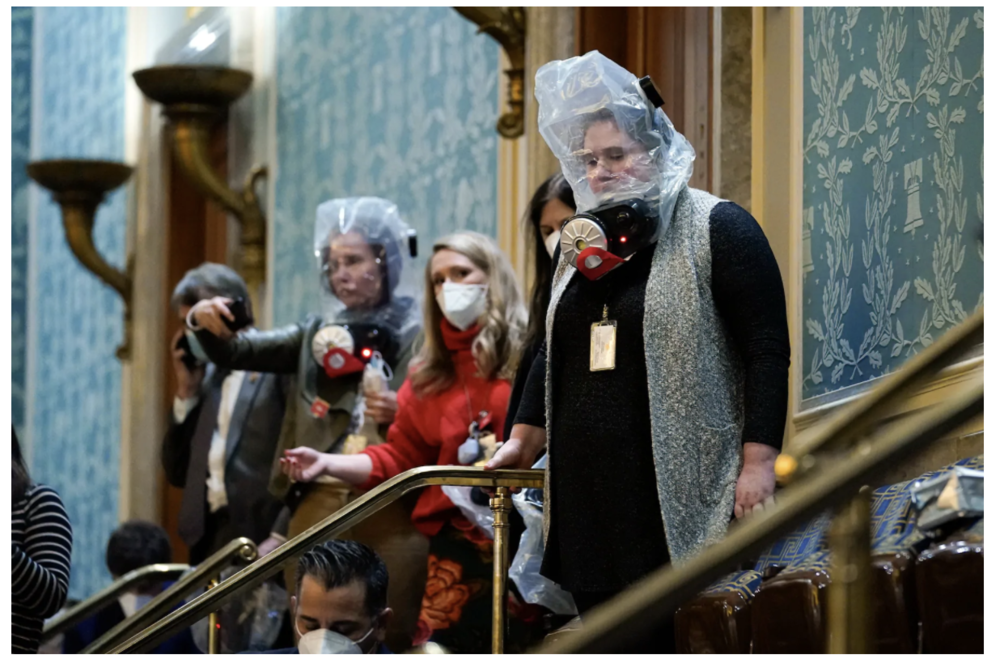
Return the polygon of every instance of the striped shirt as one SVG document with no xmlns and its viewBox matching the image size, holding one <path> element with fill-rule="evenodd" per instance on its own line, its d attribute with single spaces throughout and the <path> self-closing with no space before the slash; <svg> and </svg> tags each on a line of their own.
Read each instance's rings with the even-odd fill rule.
<svg viewBox="0 0 1000 659">
<path fill-rule="evenodd" d="M 29 489 L 23 498 L 12 505 L 12 650 L 16 653 L 37 653 L 44 621 L 56 613 L 65 603 L 69 582 L 72 530 L 62 502 L 57 493 L 49 487 L 35 484 Z"/>
</svg>

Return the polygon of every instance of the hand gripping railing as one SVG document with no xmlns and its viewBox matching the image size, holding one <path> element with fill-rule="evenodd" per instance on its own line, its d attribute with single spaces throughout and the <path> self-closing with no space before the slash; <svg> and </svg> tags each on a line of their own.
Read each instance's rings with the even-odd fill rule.
<svg viewBox="0 0 1000 659">
<path fill-rule="evenodd" d="M 723 541 L 707 548 L 678 568 L 667 565 L 588 614 L 580 630 L 562 635 L 558 642 L 542 644 L 539 653 L 619 653 L 629 639 L 663 626 L 685 602 L 745 560 L 755 559 L 766 547 L 804 521 L 832 507 L 839 510 L 831 530 L 831 591 L 827 600 L 829 648 L 830 652 L 872 652 L 866 576 L 869 571 L 867 484 L 892 463 L 907 458 L 926 445 L 984 414 L 984 389 L 982 373 L 945 402 L 904 417 L 873 433 L 914 389 L 983 341 L 984 316 L 982 308 L 859 400 L 819 428 L 777 460 L 776 471 L 780 480 L 792 483 L 782 493 L 775 506 L 736 525 Z"/>
<path fill-rule="evenodd" d="M 415 489 L 437 485 L 452 485 L 492 488 L 491 508 L 494 514 L 494 553 L 492 647 L 494 653 L 502 653 L 506 623 L 506 596 L 508 553 L 508 534 L 507 517 L 511 508 L 510 489 L 524 487 L 541 488 L 544 484 L 544 472 L 540 470 L 507 470 L 487 471 L 473 467 L 434 466 L 413 469 L 388 480 L 213 588 L 149 627 L 132 627 L 133 635 L 112 649 L 111 653 L 140 653 L 147 652 L 180 629 L 216 611 L 227 602 L 245 592 L 281 570 L 283 565 L 298 558 L 318 544 L 346 530 L 363 519 L 377 512 Z"/>
<path fill-rule="evenodd" d="M 47 621 L 42 632 L 41 643 L 44 644 L 67 629 L 88 618 L 108 605 L 122 594 L 142 583 L 165 581 L 182 574 L 190 568 L 187 564 L 152 564 L 129 572 L 97 593 L 71 607 L 59 615 Z"/>
<path fill-rule="evenodd" d="M 218 576 L 222 569 L 234 563 L 253 561 L 257 555 L 256 545 L 248 538 L 237 538 L 208 558 L 130 617 L 120 623 L 83 650 L 80 654 L 91 654 L 104 653 L 160 619 L 189 595 L 212 583 Z M 217 642 L 213 644 L 212 634 L 213 630 L 210 624 L 209 650 L 217 650 Z"/>
</svg>

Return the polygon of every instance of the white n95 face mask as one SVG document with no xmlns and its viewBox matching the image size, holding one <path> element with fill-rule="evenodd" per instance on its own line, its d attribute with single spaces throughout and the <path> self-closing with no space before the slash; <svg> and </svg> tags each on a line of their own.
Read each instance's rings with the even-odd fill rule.
<svg viewBox="0 0 1000 659">
<path fill-rule="evenodd" d="M 140 595 L 133 593 L 125 593 L 117 598 L 126 618 L 130 617 L 147 604 L 153 599 L 153 595 Z"/>
<path fill-rule="evenodd" d="M 374 628 L 358 642 L 353 641 L 349 638 L 343 635 L 325 628 L 321 628 L 302 635 L 297 646 L 300 654 L 364 654 L 359 644 L 368 638 Z"/>
<path fill-rule="evenodd" d="M 436 300 L 445 318 L 454 326 L 463 332 L 475 324 L 478 319 L 485 313 L 487 301 L 486 293 L 488 287 L 484 285 L 464 284 L 446 281 L 437 295 Z"/>
<path fill-rule="evenodd" d="M 554 257 L 556 253 L 560 248 L 560 238 L 561 232 L 552 232 L 545 240 L 545 246 L 550 256 Z"/>
</svg>

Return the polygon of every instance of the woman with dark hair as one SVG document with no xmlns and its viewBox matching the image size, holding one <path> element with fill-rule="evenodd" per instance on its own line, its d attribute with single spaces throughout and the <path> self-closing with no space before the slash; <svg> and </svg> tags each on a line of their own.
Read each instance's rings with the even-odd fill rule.
<svg viewBox="0 0 1000 659">
<path fill-rule="evenodd" d="M 72 530 L 60 497 L 50 487 L 32 482 L 22 456 L 16 432 L 12 426 L 12 572 L 11 591 L 12 613 L 12 650 L 16 653 L 37 653 L 45 619 L 55 614 L 65 603 L 69 583 Z"/>
<path fill-rule="evenodd" d="M 528 375 L 536 354 L 544 342 L 545 315 L 550 301 L 554 257 L 559 247 L 559 236 L 562 223 L 575 213 L 575 201 L 572 189 L 561 172 L 557 172 L 544 181 L 538 188 L 531 199 L 525 219 L 525 228 L 534 238 L 535 265 L 534 282 L 532 290 L 528 332 L 524 345 L 521 362 L 512 386 L 507 418 L 513 419 L 517 412 Z M 509 439 L 512 424 L 507 424 L 504 440 Z"/>
</svg>

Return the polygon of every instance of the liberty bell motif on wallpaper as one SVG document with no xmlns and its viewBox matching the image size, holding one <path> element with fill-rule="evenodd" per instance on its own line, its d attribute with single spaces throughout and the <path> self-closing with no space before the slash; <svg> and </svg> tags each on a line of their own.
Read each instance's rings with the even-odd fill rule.
<svg viewBox="0 0 1000 659">
<path fill-rule="evenodd" d="M 923 179 L 922 158 L 918 159 L 904 166 L 904 184 L 907 194 L 907 215 L 903 233 L 910 233 L 914 238 L 916 229 L 924 224 L 920 208 L 919 191 Z"/>
<path fill-rule="evenodd" d="M 804 209 L 803 214 L 802 241 L 803 239 L 802 254 L 802 276 L 805 277 L 814 270 L 811 249 L 811 233 L 814 227 L 814 207 L 809 207 Z"/>
</svg>

